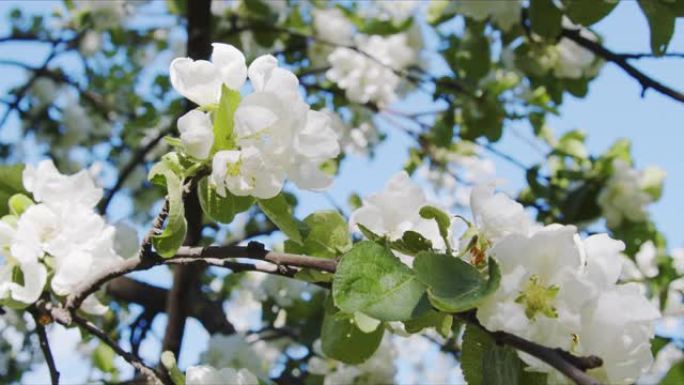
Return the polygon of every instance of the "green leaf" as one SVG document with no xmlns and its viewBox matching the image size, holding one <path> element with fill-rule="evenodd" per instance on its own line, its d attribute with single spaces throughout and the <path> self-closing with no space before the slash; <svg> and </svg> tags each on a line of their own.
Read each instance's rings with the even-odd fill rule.
<svg viewBox="0 0 684 385">
<path fill-rule="evenodd" d="M 680 385 L 684 383 L 684 362 L 679 362 L 670 368 L 670 369 L 662 380 L 661 379 L 660 385 Z"/>
<path fill-rule="evenodd" d="M 465 329 L 462 346 L 461 366 L 467 385 L 543 385 L 547 383 L 546 374 L 526 371 L 524 363 L 519 359 L 516 352 L 511 348 L 497 345 L 485 330 L 476 325 L 468 324 Z"/>
<path fill-rule="evenodd" d="M 293 215 L 292 209 L 285 196 L 282 193 L 273 198 L 257 200 L 259 206 L 266 216 L 287 236 L 293 241 L 300 244 L 303 242 L 298 223 L 297 222 Z"/>
<path fill-rule="evenodd" d="M 33 200 L 24 194 L 19 193 L 14 195 L 9 199 L 8 204 L 9 210 L 12 215 L 20 216 L 25 210 L 34 204 Z"/>
<path fill-rule="evenodd" d="M 374 318 L 386 321 L 403 321 L 419 316 L 429 308 L 425 295 L 425 286 L 416 277 L 413 271 L 405 265 L 386 247 L 371 241 L 364 241 L 357 244 L 347 253 L 342 257 L 333 280 L 333 296 L 336 306 L 346 313 L 362 312 Z"/>
<path fill-rule="evenodd" d="M 620 1 L 607 2 L 609 1 L 583 0 L 560 0 L 564 6 L 565 14 L 575 23 L 587 26 L 595 24 L 609 14 Z"/>
<path fill-rule="evenodd" d="M 214 189 L 209 186 L 208 180 L 205 176 L 199 183 L 197 187 L 200 204 L 203 211 L 208 217 L 218 222 L 228 224 L 232 222 L 236 214 L 246 211 L 251 207 L 254 202 L 254 198 L 250 196 L 236 196 L 230 193 L 230 191 L 226 190 L 226 197 L 220 196 Z"/>
<path fill-rule="evenodd" d="M 385 237 L 382 236 L 373 232 L 373 231 L 369 229 L 365 226 L 359 223 L 356 224 L 356 225 L 365 237 L 369 240 L 377 242 L 385 241 Z"/>
<path fill-rule="evenodd" d="M 477 326 L 468 324 L 465 329 L 462 345 L 461 366 L 464 377 L 468 385 L 481 385 L 483 374 L 483 358 L 485 351 L 489 349 L 493 342 L 491 338 L 484 330 Z"/>
<path fill-rule="evenodd" d="M 165 258 L 173 257 L 185 239 L 187 228 L 187 224 L 185 216 L 183 197 L 183 181 L 173 170 L 167 161 L 163 159 L 159 163 L 155 164 L 150 171 L 149 176 L 150 180 L 162 178 L 165 181 L 169 206 L 166 226 L 162 233 L 153 237 L 152 243 L 158 254 Z"/>
<path fill-rule="evenodd" d="M 498 265 L 493 258 L 489 258 L 489 279 L 485 280 L 480 272 L 473 266 L 458 258 L 447 255 L 425 252 L 418 255 L 414 263 L 414 270 L 419 280 L 428 287 L 428 293 L 430 301 L 434 307 L 442 311 L 453 313 L 465 311 L 476 307 L 489 295 L 493 293 L 498 288 L 501 275 Z"/>
<path fill-rule="evenodd" d="M 108 373 L 112 373 L 116 371 L 116 368 L 113 361 L 116 355 L 112 348 L 104 343 L 100 343 L 95 350 L 93 354 L 93 362 L 96 367 L 103 372 Z"/>
<path fill-rule="evenodd" d="M 493 344 L 485 351 L 483 358 L 483 383 L 489 385 L 516 385 L 520 383 L 519 374 L 521 371 L 521 363 L 514 349 L 509 347 L 497 346 Z M 520 384 L 523 385 L 530 385 L 528 384 Z"/>
<path fill-rule="evenodd" d="M 675 22 L 675 15 L 669 7 L 660 0 L 639 0 L 638 2 L 641 9 L 648 22 L 650 30 L 650 40 L 651 50 L 654 55 L 659 56 L 663 55 L 666 51 L 674 32 Z"/>
<path fill-rule="evenodd" d="M 307 226 L 308 230 L 303 238 L 303 242 L 298 244 L 289 240 L 285 242 L 285 251 L 290 253 L 303 254 L 324 258 L 334 258 L 350 249 L 352 245 L 352 241 L 346 220 L 336 211 L 318 211 L 307 216 L 303 222 Z"/>
<path fill-rule="evenodd" d="M 433 206 L 423 206 L 420 210 L 420 216 L 425 219 L 431 219 L 435 220 L 437 224 L 439 229 L 440 235 L 444 241 L 447 248 L 450 252 L 451 248 L 448 234 L 451 224 L 451 220 L 448 214 L 441 210 Z"/>
<path fill-rule="evenodd" d="M 212 149 L 212 153 L 223 150 L 227 150 L 235 148 L 235 139 L 233 134 L 234 122 L 234 114 L 240 102 L 240 95 L 239 90 L 232 90 L 223 84 L 222 88 L 220 101 L 214 117 L 214 144 Z"/>
<path fill-rule="evenodd" d="M 416 333 L 428 328 L 433 328 L 445 338 L 448 338 L 450 333 L 453 322 L 453 317 L 452 315 L 436 311 L 431 309 L 419 317 L 404 322 L 404 326 L 406 331 L 411 334 Z"/>
<path fill-rule="evenodd" d="M 560 9 L 557 8 L 552 0 L 531 0 L 529 10 L 531 27 L 532 31 L 545 38 L 554 39 L 560 35 L 562 28 L 562 24 L 561 23 L 563 14 Z"/>
<path fill-rule="evenodd" d="M 0 202 L 8 202 L 13 195 L 20 193 L 27 193 L 24 188 L 22 179 L 23 175 L 24 165 L 0 165 Z M 4 203 L 0 205 L 0 216 L 8 215 L 10 212 L 9 206 Z"/>
<path fill-rule="evenodd" d="M 432 249 L 432 242 L 419 233 L 408 229 L 403 235 L 401 239 L 390 243 L 391 248 L 404 254 L 413 256 L 423 251 L 427 251 Z"/>
<path fill-rule="evenodd" d="M 348 364 L 359 364 L 367 360 L 376 351 L 380 344 L 384 333 L 384 327 L 379 327 L 370 333 L 365 333 L 358 328 L 355 323 L 353 317 L 344 317 L 333 305 L 330 296 L 326 303 L 325 308 L 326 308 L 321 331 L 321 347 L 325 355 Z"/>
</svg>

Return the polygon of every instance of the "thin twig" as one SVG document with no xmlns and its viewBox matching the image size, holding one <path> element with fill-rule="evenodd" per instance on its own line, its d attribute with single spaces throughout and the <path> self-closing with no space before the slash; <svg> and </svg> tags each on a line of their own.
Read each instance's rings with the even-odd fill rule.
<svg viewBox="0 0 684 385">
<path fill-rule="evenodd" d="M 580 30 L 568 29 L 563 29 L 561 36 L 565 37 L 592 52 L 596 55 L 610 62 L 612 62 L 624 70 L 629 75 L 633 78 L 638 81 L 642 88 L 642 97 L 649 88 L 680 102 L 684 102 L 684 94 L 667 86 L 642 72 L 627 61 L 627 58 L 619 54 L 613 52 L 596 42 L 581 35 Z"/>
<path fill-rule="evenodd" d="M 161 379 L 162 377 L 158 372 L 144 363 L 140 358 L 133 354 L 124 350 L 103 331 L 91 322 L 76 315 L 72 315 L 72 321 L 92 334 L 114 350 L 117 354 L 123 358 L 146 377 L 148 381 L 155 384 L 162 385 L 163 383 Z"/>
<path fill-rule="evenodd" d="M 39 339 L 39 343 L 50 373 L 51 383 L 53 385 L 58 385 L 59 383 L 60 373 L 57 369 L 51 350 L 49 342 L 43 321 L 39 314 L 37 310 L 34 309 L 29 311 L 34 319 L 36 326 L 36 331 Z"/>
</svg>

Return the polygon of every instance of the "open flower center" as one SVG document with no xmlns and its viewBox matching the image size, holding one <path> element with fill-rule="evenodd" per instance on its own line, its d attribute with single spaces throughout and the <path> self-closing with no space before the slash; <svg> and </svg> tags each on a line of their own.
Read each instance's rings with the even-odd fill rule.
<svg viewBox="0 0 684 385">
<path fill-rule="evenodd" d="M 557 318 L 558 315 L 553 303 L 559 291 L 559 287 L 555 285 L 545 286 L 537 275 L 533 275 L 529 279 L 526 286 L 514 302 L 525 305 L 525 313 L 529 320 L 534 320 L 539 313 L 550 318 Z"/>
</svg>

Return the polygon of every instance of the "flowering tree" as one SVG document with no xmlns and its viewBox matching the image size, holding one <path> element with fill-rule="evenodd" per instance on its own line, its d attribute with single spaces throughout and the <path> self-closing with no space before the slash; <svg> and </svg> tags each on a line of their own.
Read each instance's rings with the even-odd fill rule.
<svg viewBox="0 0 684 385">
<path fill-rule="evenodd" d="M 369 384 L 398 382 L 397 367 L 403 367 L 416 382 L 631 384 L 647 372 L 657 354 L 671 361 L 682 355 L 668 339 L 654 335 L 654 323 L 663 315 L 681 314 L 684 251 L 668 251 L 665 239 L 649 217 L 648 206 L 661 196 L 664 172 L 656 168 L 636 169 L 627 140 L 619 140 L 603 154 L 589 154 L 580 130 L 557 136 L 545 122 L 570 94 L 582 98 L 607 61 L 647 89 L 684 103 L 684 94 L 640 71 L 634 61 L 646 56 L 666 57 L 676 18 L 684 14 L 683 0 L 638 0 L 650 28 L 651 54 L 624 54 L 612 51 L 590 27 L 613 12 L 617 0 L 399 1 L 344 3 L 247 0 L 89 1 L 67 0 L 49 13 L 30 14 L 18 9 L 8 15 L 9 29 L 0 44 L 39 44 L 48 52 L 40 64 L 2 59 L 0 65 L 24 69 L 28 77 L 5 96 L 1 127 L 16 121 L 16 142 L 2 142 L 0 177 L 0 299 L 1 309 L 0 372 L 4 382 L 16 382 L 43 356 L 55 385 L 66 369 L 56 366 L 48 333 L 57 324 L 80 330 L 83 357 L 94 365 L 89 380 L 112 382 L 127 380 L 158 384 L 274 383 L 293 384 Z M 380 117 L 414 144 L 395 174 L 377 194 L 349 197 L 350 214 L 337 206 L 302 217 L 294 215 L 302 189 L 324 194 L 350 156 L 370 157 L 387 135 L 375 124 Z M 496 145 L 512 122 L 528 122 L 545 160 L 528 167 Z M 527 186 L 512 197 L 496 191 L 497 178 L 487 154 L 500 157 L 525 171 Z M 194 317 L 212 337 L 200 361 L 178 367 L 187 322 Z M 158 350 L 152 357 L 140 352 L 156 319 L 164 319 Z M 171 271 L 169 287 L 151 285 L 146 278 L 160 265 Z M 406 110 L 400 102 L 417 94 L 428 95 L 424 110 Z M 684 365 L 675 365 L 663 381 L 684 382 Z M 126 205 L 132 213 L 124 222 L 113 223 Z M 429 362 L 420 361 L 431 347 L 438 347 Z M 449 377 L 459 366 L 464 377 Z"/>
</svg>

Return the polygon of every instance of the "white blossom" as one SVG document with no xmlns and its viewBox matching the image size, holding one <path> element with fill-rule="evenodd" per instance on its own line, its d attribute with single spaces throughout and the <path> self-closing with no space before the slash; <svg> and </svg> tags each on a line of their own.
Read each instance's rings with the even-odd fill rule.
<svg viewBox="0 0 684 385">
<path fill-rule="evenodd" d="M 600 368 L 594 369 L 588 373 L 606 383 L 615 384 L 628 384 L 632 383 L 649 368 L 653 361 L 650 344 L 650 339 L 654 336 L 653 323 L 660 315 L 658 311 L 643 295 L 636 284 L 624 284 L 602 292 L 594 301 L 582 310 L 582 327 L 578 335 L 578 343 L 575 351 L 579 354 L 592 354 L 602 358 L 603 364 Z"/>
<path fill-rule="evenodd" d="M 0 220 L 0 256 L 4 260 L 0 269 L 0 303 L 9 300 L 26 304 L 30 304 L 39 299 L 47 280 L 47 269 L 35 258 L 28 257 L 19 259 L 12 257 L 10 247 L 15 234 L 15 230 L 12 226 L 5 222 Z"/>
<path fill-rule="evenodd" d="M 52 104 L 58 96 L 59 88 L 55 82 L 51 78 L 45 77 L 38 77 L 34 82 L 31 87 L 31 93 L 35 96 L 39 103 L 39 106 L 43 107 Z"/>
<path fill-rule="evenodd" d="M 38 163 L 37 167 L 31 165 L 27 165 L 24 170 L 22 178 L 24 186 L 28 192 L 32 193 L 35 201 L 49 204 L 70 201 L 75 201 L 92 208 L 97 204 L 102 197 L 102 189 L 97 185 L 95 181 L 87 170 L 82 170 L 75 174 L 71 175 L 64 175 L 59 172 L 52 161 L 46 160 Z"/>
<path fill-rule="evenodd" d="M 658 275 L 659 270 L 656 259 L 658 254 L 658 251 L 653 242 L 649 240 L 641 245 L 639 251 L 635 254 L 635 259 L 637 266 L 645 277 L 652 278 Z"/>
<path fill-rule="evenodd" d="M 238 370 L 231 368 L 214 369 L 214 367 L 205 365 L 190 366 L 186 371 L 186 385 L 213 385 L 220 384 L 243 385 L 258 385 L 259 383 L 257 377 L 248 370 L 243 368 Z"/>
<path fill-rule="evenodd" d="M 62 136 L 62 144 L 64 147 L 68 147 L 79 144 L 86 138 L 88 134 L 93 128 L 93 123 L 86 110 L 80 105 L 76 103 L 71 104 L 65 108 L 62 117 L 65 130 Z"/>
<path fill-rule="evenodd" d="M 37 167 L 27 166 L 23 175 L 23 183 L 37 203 L 28 207 L 16 220 L 16 227 L 3 227 L 3 250 L 7 253 L 2 270 L 2 298 L 9 290 L 16 296 L 19 289 L 16 285 L 14 266 L 18 265 L 23 273 L 24 289 L 30 290 L 30 294 L 24 293 L 20 301 L 28 303 L 34 302 L 43 290 L 47 276 L 46 263 L 55 271 L 49 284 L 55 294 L 65 296 L 74 293 L 85 278 L 110 269 L 122 260 L 114 248 L 115 229 L 93 210 L 102 195 L 102 189 L 97 187 L 90 172 L 85 170 L 73 175 L 62 175 L 51 161 L 42 161 Z M 99 314 L 107 310 L 91 295 L 83 302 L 83 311 Z"/>
<path fill-rule="evenodd" d="M 87 30 L 84 34 L 79 43 L 79 50 L 84 56 L 88 57 L 93 55 L 100 51 L 103 43 L 103 37 L 101 32 L 94 30 Z"/>
<path fill-rule="evenodd" d="M 505 237 L 490 249 L 490 255 L 496 258 L 501 267 L 502 277 L 499 289 L 477 309 L 477 317 L 488 330 L 501 330 L 526 338 L 543 345 L 571 350 L 573 343 L 572 335 L 580 329 L 580 308 L 588 299 L 591 289 L 580 277 L 581 255 L 575 244 L 576 229 L 572 226 L 550 225 L 529 236 L 514 233 Z M 535 370 L 548 371 L 544 363 L 522 353 L 521 358 Z"/>
<path fill-rule="evenodd" d="M 684 275 L 684 248 L 676 248 L 671 251 L 671 254 L 673 266 L 679 275 Z"/>
<path fill-rule="evenodd" d="M 280 192 L 283 186 L 285 174 L 282 170 L 271 168 L 261 152 L 254 147 L 248 147 L 242 150 L 219 151 L 215 154 L 212 164 L 212 173 L 210 177 L 210 182 L 220 196 L 226 196 L 226 189 L 235 195 L 242 196 L 250 195 L 262 199 L 272 198 Z"/>
<path fill-rule="evenodd" d="M 412 230 L 418 232 L 426 238 L 430 240 L 435 248 L 440 249 L 445 247 L 444 242 L 440 236 L 438 227 L 435 221 L 422 218 L 419 212 L 422 207 L 429 204 L 422 189 L 417 185 L 413 183 L 405 171 L 401 171 L 393 176 L 387 183 L 383 191 L 363 198 L 363 205 L 350 215 L 350 226 L 355 229 L 359 223 L 377 234 L 386 236 L 392 240 L 400 239 L 405 231 Z"/>
<path fill-rule="evenodd" d="M 215 104 L 219 101 L 222 84 L 233 90 L 239 90 L 245 82 L 247 70 L 244 56 L 241 52 L 231 45 L 219 43 L 212 43 L 213 50 L 210 61 L 202 60 L 193 60 L 189 58 L 175 58 L 170 65 L 170 77 L 172 86 L 182 95 L 200 106 Z"/>
<path fill-rule="evenodd" d="M 322 164 L 338 155 L 339 149 L 337 135 L 331 126 L 330 118 L 324 113 L 312 110 L 302 99 L 298 89 L 300 83 L 293 73 L 278 66 L 277 58 L 267 55 L 256 59 L 251 63 L 247 72 L 255 92 L 246 96 L 235 111 L 234 130 L 239 149 L 219 152 L 214 157 L 211 181 L 221 195 L 225 188 L 237 195 L 251 195 L 264 199 L 273 197 L 279 193 L 287 177 L 300 188 L 312 190 L 326 189 L 332 182 L 332 177 L 322 170 Z"/>
<path fill-rule="evenodd" d="M 473 189 L 470 198 L 470 203 L 475 225 L 480 233 L 488 240 L 492 242 L 496 241 L 509 234 L 515 234 L 526 235 L 530 232 L 532 227 L 529 219 L 524 210 L 523 206 L 502 193 L 494 193 L 494 187 L 492 184 L 478 185 Z"/>
<path fill-rule="evenodd" d="M 396 98 L 401 79 L 394 71 L 401 70 L 414 63 L 417 58 L 417 52 L 408 43 L 408 38 L 406 34 L 396 34 L 385 37 L 377 35 L 366 36 L 362 35 L 356 36 L 355 43 L 358 50 L 345 47 L 338 47 L 327 57 L 331 67 L 326 73 L 327 78 L 345 90 L 346 95 L 350 100 L 361 103 L 374 102 L 382 108 L 393 102 Z"/>
<path fill-rule="evenodd" d="M 623 160 L 617 158 L 613 163 L 613 172 L 598 196 L 598 202 L 609 227 L 619 227 L 625 219 L 632 222 L 640 222 L 649 218 L 645 207 L 654 200 L 654 196 L 649 192 L 660 187 L 663 173 L 652 168 L 649 172 L 636 170 Z M 661 177 L 655 178 L 651 175 L 660 173 Z"/>
<path fill-rule="evenodd" d="M 339 45 L 348 45 L 352 44 L 352 39 L 355 29 L 353 24 L 347 18 L 341 10 L 337 8 L 329 8 L 327 9 L 314 9 L 312 12 L 313 22 L 313 26 L 317 36 L 326 42 L 333 43 Z"/>
<path fill-rule="evenodd" d="M 203 160 L 208 157 L 214 142 L 213 126 L 209 114 L 198 110 L 191 110 L 178 119 L 177 125 L 180 133 L 180 138 L 184 147 L 184 151 L 189 155 L 197 159 Z"/>
<path fill-rule="evenodd" d="M 553 68 L 554 75 L 560 78 L 567 78 L 576 79 L 595 75 L 599 68 L 596 57 L 593 53 L 570 39 L 562 37 L 555 46 L 555 60 Z M 575 25 L 566 18 L 563 21 L 564 28 L 579 29 L 580 36 L 593 41 L 597 41 L 597 36 L 585 28 Z"/>
</svg>

